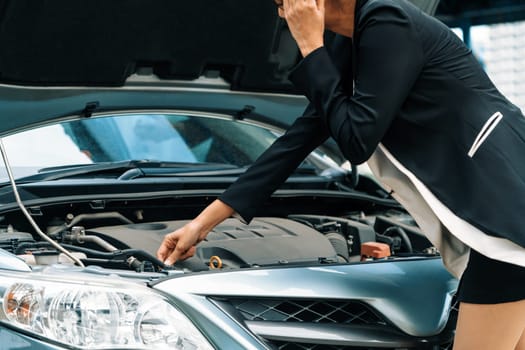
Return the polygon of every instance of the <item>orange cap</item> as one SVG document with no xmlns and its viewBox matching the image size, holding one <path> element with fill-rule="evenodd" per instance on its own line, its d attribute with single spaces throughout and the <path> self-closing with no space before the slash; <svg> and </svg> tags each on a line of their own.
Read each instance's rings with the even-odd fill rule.
<svg viewBox="0 0 525 350">
<path fill-rule="evenodd" d="M 390 246 L 386 244 L 382 243 L 374 242 L 366 242 L 361 245 L 361 254 L 362 260 L 369 258 L 377 258 L 375 259 L 385 258 L 391 256 Z"/>
</svg>

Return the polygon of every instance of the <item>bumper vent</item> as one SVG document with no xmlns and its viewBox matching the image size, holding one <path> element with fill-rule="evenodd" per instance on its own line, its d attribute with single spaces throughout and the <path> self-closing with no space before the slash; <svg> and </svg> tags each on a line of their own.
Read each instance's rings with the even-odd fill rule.
<svg viewBox="0 0 525 350">
<path fill-rule="evenodd" d="M 378 324 L 385 325 L 386 323 L 370 309 L 361 303 L 353 302 L 302 300 L 288 300 L 254 299 L 248 300 L 234 299 L 230 301 L 237 311 L 241 313 L 246 320 L 253 321 L 296 322 L 323 323 L 352 324 L 359 324 L 363 325 Z"/>
<path fill-rule="evenodd" d="M 370 348 L 361 347 L 359 348 L 355 347 L 341 346 L 320 345 L 316 344 L 295 344 L 280 342 L 273 342 L 274 346 L 279 350 L 371 350 Z M 373 348 L 372 350 L 391 350 L 386 348 Z"/>
<path fill-rule="evenodd" d="M 277 350 L 365 350 L 410 349 L 434 349 L 447 350 L 451 349 L 455 326 L 454 303 L 452 305 L 451 318 L 447 328 L 442 334 L 428 338 L 420 338 L 409 336 L 393 326 L 377 312 L 362 302 L 356 301 L 296 299 L 238 298 L 214 299 L 219 307 L 245 325 L 248 329 L 262 338 Z"/>
</svg>

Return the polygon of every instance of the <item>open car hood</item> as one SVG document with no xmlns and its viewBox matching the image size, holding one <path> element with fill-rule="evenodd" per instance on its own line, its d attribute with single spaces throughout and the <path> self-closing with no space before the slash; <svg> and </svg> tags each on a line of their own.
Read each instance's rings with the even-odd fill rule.
<svg viewBox="0 0 525 350">
<path fill-rule="evenodd" d="M 193 81 L 199 77 L 218 78 L 226 83 L 225 91 L 286 93 L 293 96 L 294 90 L 287 77 L 289 72 L 300 59 L 300 53 L 284 21 L 279 18 L 273 0 L 198 0 L 184 1 L 162 0 L 147 1 L 143 0 L 0 0 L 0 119 L 0 135 L 32 125 L 75 115 L 90 116 L 93 112 L 145 108 L 177 108 L 211 110 L 216 111 L 219 106 L 226 112 L 238 111 L 240 115 L 245 116 L 245 106 L 256 106 L 257 112 L 249 114 L 251 119 L 286 127 L 300 114 L 307 100 L 299 96 L 266 102 L 261 99 L 238 98 L 229 105 L 219 97 L 203 101 L 202 97 L 184 96 L 189 89 L 179 89 L 179 93 L 145 91 L 144 87 L 157 87 L 165 82 Z M 146 83 L 124 92 L 119 90 L 121 86 L 127 86 L 132 76 L 155 77 L 151 86 Z M 411 0 L 427 12 L 434 12 L 439 0 Z M 289 112 L 281 112 L 283 106 L 290 106 Z M 265 119 L 272 114 L 273 120 Z"/>
<path fill-rule="evenodd" d="M 0 82 L 10 84 L 44 86 L 121 86 L 131 74 L 139 72 L 153 73 L 162 79 L 178 79 L 191 80 L 203 75 L 219 75 L 228 81 L 234 90 L 289 91 L 291 87 L 287 79 L 287 72 L 299 59 L 299 53 L 284 23 L 278 17 L 272 0 L 243 1 L 237 0 L 199 0 L 183 1 L 161 0 L 150 1 L 138 0 L 82 0 L 78 1 L 60 0 L 0 0 L 0 44 L 2 51 L 0 58 Z"/>
<path fill-rule="evenodd" d="M 9 84 L 47 86 L 121 86 L 132 73 L 151 72 L 163 79 L 195 79 L 203 75 L 219 75 L 230 83 L 233 90 L 269 91 L 274 92 L 292 91 L 286 75 L 300 58 L 299 52 L 284 22 L 278 18 L 276 8 L 272 0 L 199 0 L 183 1 L 161 0 L 150 1 L 138 0 L 82 0 L 78 1 L 60 0 L 2 0 L 0 4 L 0 46 L 2 50 L 0 57 L 0 82 Z M 419 6 L 430 13 L 435 11 L 438 0 L 412 0 Z"/>
</svg>

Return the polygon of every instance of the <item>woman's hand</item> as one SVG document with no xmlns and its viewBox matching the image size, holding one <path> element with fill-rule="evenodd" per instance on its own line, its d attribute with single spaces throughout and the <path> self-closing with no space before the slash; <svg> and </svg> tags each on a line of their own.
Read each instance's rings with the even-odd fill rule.
<svg viewBox="0 0 525 350">
<path fill-rule="evenodd" d="M 176 261 L 186 259 L 193 256 L 196 251 L 196 245 L 206 238 L 207 234 L 216 226 L 234 213 L 233 209 L 219 200 L 216 200 L 205 208 L 199 216 L 181 228 L 165 236 L 163 241 L 157 252 L 157 258 L 165 263 L 165 265 L 173 265 Z"/>
<path fill-rule="evenodd" d="M 323 37 L 325 28 L 325 0 L 284 0 L 282 8 L 279 8 L 280 15 L 286 19 L 289 28 L 298 45 L 304 58 L 311 52 L 324 45 L 324 41 Z"/>
<path fill-rule="evenodd" d="M 157 252 L 157 257 L 167 265 L 171 265 L 179 260 L 183 260 L 193 256 L 196 251 L 196 246 L 200 241 L 204 240 L 207 234 L 198 223 L 192 221 L 179 229 L 165 236 L 165 237 L 160 247 Z"/>
</svg>

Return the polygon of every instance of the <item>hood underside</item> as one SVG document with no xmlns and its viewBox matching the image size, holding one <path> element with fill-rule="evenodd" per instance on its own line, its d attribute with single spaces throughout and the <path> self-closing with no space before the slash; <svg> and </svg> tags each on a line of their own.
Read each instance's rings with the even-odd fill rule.
<svg viewBox="0 0 525 350">
<path fill-rule="evenodd" d="M 299 60 L 299 53 L 282 21 L 278 18 L 275 6 L 271 0 L 246 1 L 230 0 L 201 0 L 183 1 L 161 0 L 150 1 L 138 0 L 82 0 L 78 1 L 58 0 L 0 0 L 0 43 L 2 50 L 0 57 L 0 82 L 8 84 L 44 86 L 121 86 L 132 73 L 155 74 L 162 79 L 179 79 L 190 80 L 205 75 L 219 75 L 231 83 L 232 89 L 258 91 L 289 91 L 291 87 L 285 74 Z"/>
<path fill-rule="evenodd" d="M 285 22 L 279 19 L 273 0 L 201 0 L 183 1 L 161 0 L 77 0 L 0 0 L 0 83 L 18 85 L 47 86 L 122 86 L 132 74 L 154 74 L 162 79 L 177 80 L 192 80 L 202 76 L 220 76 L 230 84 L 232 90 L 279 92 L 294 92 L 287 78 L 290 69 L 297 63 L 301 56 Z M 428 13 L 433 13 L 439 0 L 411 0 Z"/>
<path fill-rule="evenodd" d="M 284 21 L 279 18 L 273 0 L 201 0 L 183 1 L 161 0 L 148 1 L 142 0 L 0 0 L 0 120 L 0 136 L 34 125 L 72 116 L 89 116 L 94 113 L 127 110 L 176 109 L 221 112 L 286 128 L 299 116 L 308 102 L 297 94 L 287 77 L 289 72 L 302 57 Z M 202 87 L 202 76 L 207 81 L 219 81 L 220 87 L 212 86 L 213 92 L 204 96 L 193 89 Z M 432 14 L 439 0 L 411 0 L 415 5 Z M 230 89 L 241 93 L 231 95 Z M 243 110 L 250 110 L 249 116 Z"/>
</svg>

